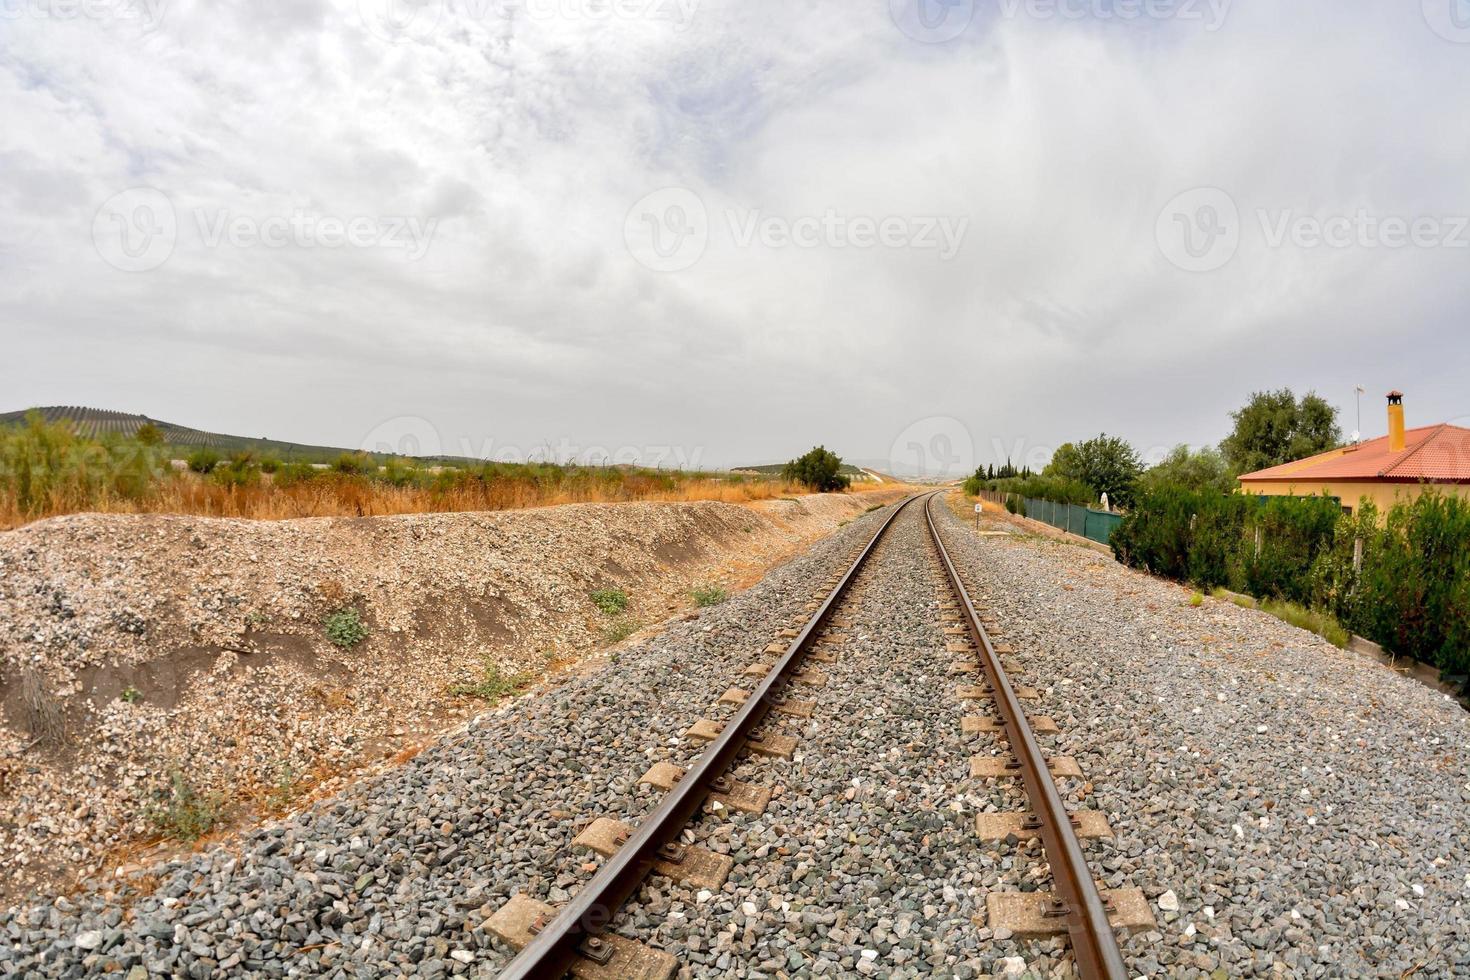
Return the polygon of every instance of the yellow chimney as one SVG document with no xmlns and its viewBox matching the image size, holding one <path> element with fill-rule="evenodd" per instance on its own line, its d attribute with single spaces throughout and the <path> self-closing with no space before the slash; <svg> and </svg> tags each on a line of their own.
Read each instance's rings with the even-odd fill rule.
<svg viewBox="0 0 1470 980">
<path fill-rule="evenodd" d="M 1403 393 L 1395 390 L 1389 393 L 1388 398 L 1389 448 L 1391 452 L 1402 452 L 1405 448 L 1406 443 L 1405 432 L 1405 420 L 1403 404 Z"/>
</svg>

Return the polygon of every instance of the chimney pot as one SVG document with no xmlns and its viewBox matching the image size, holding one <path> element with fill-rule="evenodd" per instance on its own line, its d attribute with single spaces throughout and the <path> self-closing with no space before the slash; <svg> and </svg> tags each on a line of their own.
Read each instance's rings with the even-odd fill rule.
<svg viewBox="0 0 1470 980">
<path fill-rule="evenodd" d="M 1403 452 L 1406 446 L 1405 419 L 1403 404 L 1403 393 L 1394 389 L 1388 395 L 1389 451 L 1396 453 Z"/>
</svg>

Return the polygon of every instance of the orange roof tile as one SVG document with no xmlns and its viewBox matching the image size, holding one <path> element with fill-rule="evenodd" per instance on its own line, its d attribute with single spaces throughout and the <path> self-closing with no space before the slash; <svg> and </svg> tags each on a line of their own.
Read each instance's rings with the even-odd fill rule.
<svg viewBox="0 0 1470 980">
<path fill-rule="evenodd" d="M 1387 436 L 1242 476 L 1241 482 L 1263 481 L 1308 484 L 1333 481 L 1470 483 L 1470 429 L 1441 424 L 1406 431 L 1404 451 L 1391 453 Z"/>
</svg>

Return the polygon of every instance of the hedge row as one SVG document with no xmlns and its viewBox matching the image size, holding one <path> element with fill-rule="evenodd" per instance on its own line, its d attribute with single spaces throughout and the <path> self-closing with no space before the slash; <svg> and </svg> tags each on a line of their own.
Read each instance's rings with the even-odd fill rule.
<svg viewBox="0 0 1470 980">
<path fill-rule="evenodd" d="M 1262 598 L 1287 600 L 1333 613 L 1347 628 L 1392 650 L 1458 675 L 1470 671 L 1470 502 L 1430 492 L 1393 508 L 1384 518 L 1366 501 L 1355 517 L 1343 514 L 1337 501 L 1327 498 L 1254 497 L 1196 492 L 1165 486 L 1142 497 L 1110 540 L 1119 561 L 1204 588 L 1221 586 Z M 1354 553 L 1361 540 L 1362 569 L 1354 568 Z"/>
</svg>

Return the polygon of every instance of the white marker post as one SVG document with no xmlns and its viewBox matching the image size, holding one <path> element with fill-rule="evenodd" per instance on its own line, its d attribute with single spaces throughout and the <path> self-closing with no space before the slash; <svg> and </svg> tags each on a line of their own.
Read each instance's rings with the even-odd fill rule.
<svg viewBox="0 0 1470 980">
<path fill-rule="evenodd" d="M 978 502 L 975 504 L 976 524 L 977 536 L 980 532 L 981 515 L 983 512 L 983 503 Z"/>
</svg>

